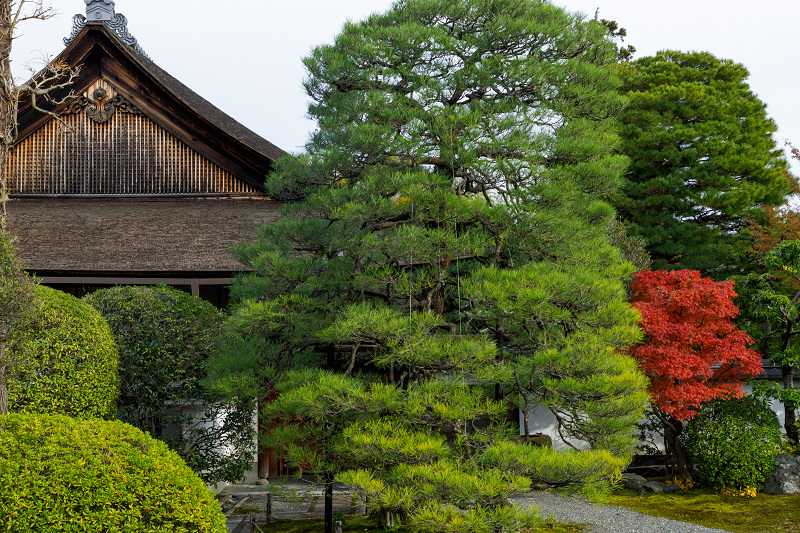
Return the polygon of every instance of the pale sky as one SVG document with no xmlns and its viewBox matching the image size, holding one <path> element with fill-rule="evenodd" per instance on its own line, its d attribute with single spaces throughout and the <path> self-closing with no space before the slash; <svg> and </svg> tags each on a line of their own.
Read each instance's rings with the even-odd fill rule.
<svg viewBox="0 0 800 533">
<path fill-rule="evenodd" d="M 315 125 L 306 116 L 308 100 L 300 86 L 305 74 L 301 61 L 316 45 L 331 42 L 346 20 L 360 20 L 370 13 L 386 11 L 392 0 L 227 0 L 116 0 L 116 11 L 127 16 L 130 31 L 144 50 L 157 64 L 232 117 L 286 151 L 299 152 Z M 599 7 L 601 18 L 612 19 L 628 30 L 627 44 L 635 45 L 638 58 L 665 49 L 706 51 L 744 64 L 750 70 L 750 87 L 768 106 L 768 113 L 778 124 L 777 142 L 789 139 L 800 147 L 800 60 L 800 0 L 666 0 L 553 0 L 555 4 L 591 17 Z M 84 0 L 51 0 L 60 15 L 50 21 L 26 21 L 19 30 L 12 55 L 19 78 L 27 77 L 23 65 L 44 55 L 57 55 L 64 47 L 62 39 L 70 34 L 72 15 L 85 12 Z M 793 164 L 794 172 L 800 175 L 800 164 Z"/>
</svg>

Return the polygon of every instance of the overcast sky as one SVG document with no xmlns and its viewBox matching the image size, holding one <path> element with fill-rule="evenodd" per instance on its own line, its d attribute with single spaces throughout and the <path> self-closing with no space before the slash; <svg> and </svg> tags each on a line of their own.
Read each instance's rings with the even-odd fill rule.
<svg viewBox="0 0 800 533">
<path fill-rule="evenodd" d="M 161 67 L 231 116 L 286 151 L 299 152 L 315 124 L 305 117 L 308 101 L 300 85 L 305 75 L 301 61 L 316 45 L 331 42 L 346 20 L 360 20 L 370 13 L 386 11 L 392 0 L 227 0 L 116 0 L 116 11 L 128 16 L 129 28 L 147 54 Z M 768 106 L 768 113 L 778 124 L 777 142 L 788 139 L 800 146 L 800 62 L 797 58 L 800 47 L 800 0 L 672 0 L 665 2 L 650 0 L 553 0 L 555 4 L 593 17 L 598 7 L 601 18 L 612 19 L 628 30 L 627 44 L 635 45 L 638 58 L 664 49 L 701 50 L 742 63 L 750 70 L 750 87 Z M 58 54 L 64 47 L 62 39 L 70 33 L 72 15 L 85 12 L 84 0 L 51 0 L 60 16 L 46 22 L 28 21 L 19 29 L 13 50 L 14 66 L 19 77 L 26 77 L 24 65 L 43 56 Z M 800 164 L 794 164 L 795 173 L 800 174 Z"/>
</svg>

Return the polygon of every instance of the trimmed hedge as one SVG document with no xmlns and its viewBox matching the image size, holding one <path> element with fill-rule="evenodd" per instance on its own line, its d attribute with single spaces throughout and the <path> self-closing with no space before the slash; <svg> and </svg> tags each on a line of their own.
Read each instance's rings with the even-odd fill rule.
<svg viewBox="0 0 800 533">
<path fill-rule="evenodd" d="M 777 416 L 766 403 L 750 395 L 739 399 L 716 400 L 704 404 L 701 412 L 691 419 L 685 428 L 685 445 L 692 457 L 695 477 L 705 485 L 715 490 L 730 489 L 742 490 L 750 488 L 761 489 L 768 475 L 775 466 L 775 457 L 781 451 L 782 433 Z"/>
<path fill-rule="evenodd" d="M 108 321 L 119 349 L 119 369 L 120 383 L 119 418 L 155 436 L 159 435 L 168 422 L 165 418 L 170 409 L 169 402 L 195 397 L 201 390 L 200 381 L 205 375 L 205 362 L 216 345 L 222 323 L 222 314 L 210 303 L 174 288 L 166 286 L 120 286 L 99 290 L 83 298 L 85 302 L 95 308 Z"/>
<path fill-rule="evenodd" d="M 133 427 L 118 421 L 80 420 L 62 416 L 12 414 L 0 417 L 0 531 L 19 532 L 35 531 L 85 533 L 167 532 L 178 533 L 222 533 L 226 532 L 225 519 L 219 505 L 203 482 L 165 445 Z"/>
<path fill-rule="evenodd" d="M 36 290 L 42 308 L 36 325 L 24 335 L 21 341 L 10 348 L 11 358 L 22 361 L 8 383 L 9 395 L 9 412 L 61 414 L 83 418 L 115 418 L 118 392 L 117 350 L 112 333 L 106 320 L 88 304 L 66 293 L 44 286 L 38 286 Z"/>
<path fill-rule="evenodd" d="M 83 298 L 108 320 L 119 348 L 120 395 L 118 405 L 118 418 L 169 444 L 209 485 L 223 481 L 234 482 L 240 480 L 249 468 L 255 452 L 255 432 L 253 426 L 253 403 L 246 400 L 225 401 L 203 388 L 202 381 L 207 375 L 206 364 L 210 355 L 216 348 L 223 326 L 223 314 L 208 302 L 169 286 L 119 286 L 97 291 Z"/>
</svg>

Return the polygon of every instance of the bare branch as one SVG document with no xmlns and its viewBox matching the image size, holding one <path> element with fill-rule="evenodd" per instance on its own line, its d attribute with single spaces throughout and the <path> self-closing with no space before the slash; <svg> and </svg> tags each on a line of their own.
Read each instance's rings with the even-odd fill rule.
<svg viewBox="0 0 800 533">
<path fill-rule="evenodd" d="M 71 93 L 61 100 L 56 100 L 51 96 L 57 91 L 62 91 L 73 82 L 79 71 L 64 63 L 55 63 L 48 61 L 43 69 L 31 77 L 31 81 L 18 87 L 11 71 L 10 58 L 15 31 L 20 23 L 27 20 L 46 20 L 57 15 L 57 11 L 43 0 L 0 0 L 0 169 L 4 169 L 8 155 L 18 136 L 18 114 L 20 101 L 24 97 L 29 97 L 33 108 L 56 119 L 68 130 L 66 123 L 52 111 L 42 108 L 40 100 L 56 106 L 75 95 Z M 4 174 L 0 174 L 0 217 L 5 218 L 5 210 L 8 193 L 7 183 Z"/>
<path fill-rule="evenodd" d="M 360 341 L 354 345 L 351 355 L 350 363 L 345 373 L 346 377 L 347 376 L 351 375 L 356 361 L 356 357 L 358 350 L 361 345 Z"/>
<path fill-rule="evenodd" d="M 19 88 L 18 95 L 19 100 L 29 96 L 32 107 L 41 113 L 51 116 L 61 124 L 64 132 L 72 132 L 71 127 L 56 113 L 40 106 L 38 100 L 40 98 L 55 107 L 73 98 L 75 94 L 72 90 L 65 97 L 57 99 L 53 97 L 54 92 L 70 87 L 80 72 L 80 67 L 73 67 L 63 62 L 47 61 L 46 66 L 30 79 L 28 83 Z"/>
<path fill-rule="evenodd" d="M 557 428 L 558 430 L 559 436 L 563 442 L 575 450 L 575 451 L 579 451 L 564 435 L 562 431 L 564 424 L 564 419 L 560 414 L 555 407 L 550 407 L 549 409 L 553 414 L 557 420 L 558 424 Z"/>
</svg>

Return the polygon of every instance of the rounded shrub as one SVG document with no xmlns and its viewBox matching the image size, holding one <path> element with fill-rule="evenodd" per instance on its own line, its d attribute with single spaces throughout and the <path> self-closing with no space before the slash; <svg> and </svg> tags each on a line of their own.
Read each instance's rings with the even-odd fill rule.
<svg viewBox="0 0 800 533">
<path fill-rule="evenodd" d="M 0 416 L 0 531 L 96 532 L 113 533 L 154 531 L 180 533 L 226 532 L 225 519 L 218 504 L 202 481 L 165 445 L 133 427 L 118 421 L 82 420 L 62 416 L 11 414 Z"/>
<path fill-rule="evenodd" d="M 104 316 L 110 325 L 119 349 L 120 393 L 118 407 L 118 418 L 169 444 L 206 482 L 237 481 L 250 466 L 254 452 L 254 432 L 252 421 L 252 403 L 247 400 L 224 402 L 204 388 L 202 382 L 207 374 L 206 364 L 211 353 L 216 349 L 223 327 L 223 314 L 208 302 L 177 289 L 166 286 L 120 286 L 96 291 L 84 299 Z"/>
<path fill-rule="evenodd" d="M 208 302 L 176 289 L 165 286 L 120 286 L 97 291 L 85 297 L 86 302 L 99 311 L 111 326 L 119 351 L 120 403 L 119 418 L 156 436 L 164 427 L 163 413 L 177 397 L 185 398 L 195 395 L 205 374 L 204 364 L 216 344 L 222 322 L 221 312 Z"/>
<path fill-rule="evenodd" d="M 112 333 L 106 320 L 90 305 L 66 293 L 44 286 L 38 286 L 36 290 L 41 307 L 35 324 L 10 347 L 10 357 L 16 361 L 15 370 L 8 382 L 10 412 L 63 414 L 83 418 L 115 418 L 118 392 L 117 350 Z"/>
<path fill-rule="evenodd" d="M 685 445 L 691 455 L 697 480 L 715 490 L 729 489 L 742 490 L 762 487 L 767 476 L 774 467 L 776 455 L 780 452 L 782 436 L 781 428 L 776 414 L 762 401 L 750 396 L 739 399 L 715 400 L 704 405 L 700 413 L 691 419 L 685 430 Z"/>
</svg>

